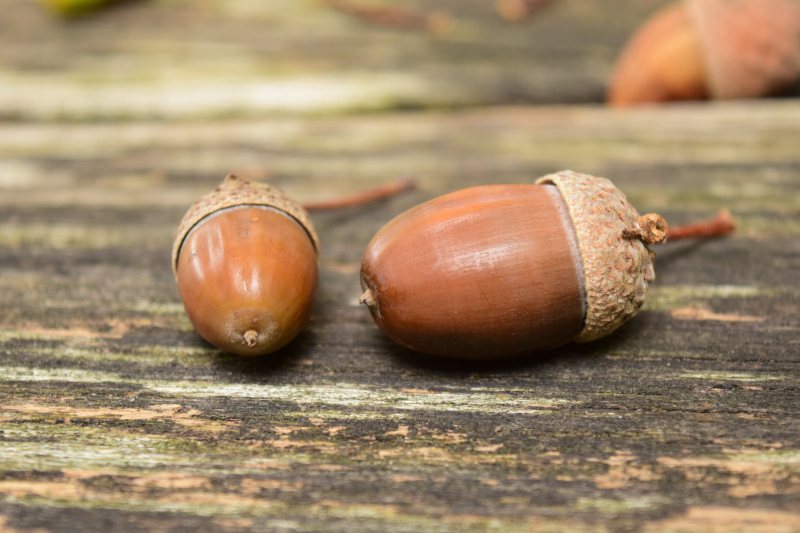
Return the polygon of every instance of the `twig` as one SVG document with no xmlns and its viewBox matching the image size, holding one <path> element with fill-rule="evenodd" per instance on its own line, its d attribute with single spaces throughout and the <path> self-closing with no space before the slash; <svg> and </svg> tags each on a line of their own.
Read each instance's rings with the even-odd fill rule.
<svg viewBox="0 0 800 533">
<path fill-rule="evenodd" d="M 714 218 L 696 223 L 669 229 L 667 233 L 667 242 L 691 238 L 710 238 L 724 236 L 734 232 L 736 227 L 735 222 L 729 210 L 723 210 Z"/>
<path fill-rule="evenodd" d="M 415 181 L 410 180 L 397 180 L 370 190 L 357 193 L 351 196 L 330 200 L 307 203 L 302 206 L 309 211 L 322 211 L 333 210 L 364 205 L 391 197 L 411 189 L 415 188 Z"/>
<path fill-rule="evenodd" d="M 433 11 L 429 13 L 422 13 L 401 7 L 377 5 L 369 5 L 349 0 L 322 0 L 328 7 L 332 9 L 375 25 L 396 29 L 417 30 L 423 30 L 437 36 L 447 33 L 452 25 L 452 19 L 447 11 Z"/>
</svg>

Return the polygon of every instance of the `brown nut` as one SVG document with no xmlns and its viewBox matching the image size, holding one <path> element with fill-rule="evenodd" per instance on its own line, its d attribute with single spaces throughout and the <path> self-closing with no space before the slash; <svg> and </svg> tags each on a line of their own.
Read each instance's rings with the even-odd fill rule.
<svg viewBox="0 0 800 533">
<path fill-rule="evenodd" d="M 172 264 L 179 291 L 186 311 L 197 332 L 206 340 L 224 351 L 239 355 L 259 355 L 274 352 L 287 344 L 298 334 L 308 319 L 318 279 L 316 255 L 317 237 L 304 209 L 275 189 L 266 185 L 252 184 L 229 174 L 219 187 L 199 200 L 185 215 L 174 243 Z"/>
<path fill-rule="evenodd" d="M 541 178 L 533 185 L 495 185 L 470 188 L 445 195 L 406 211 L 385 225 L 371 240 L 362 260 L 361 281 L 364 291 L 360 301 L 368 306 L 376 323 L 392 339 L 414 350 L 435 355 L 478 359 L 512 356 L 556 347 L 571 341 L 584 342 L 606 336 L 632 317 L 644 302 L 648 282 L 654 279 L 652 256 L 646 245 L 662 241 L 666 234 L 666 222 L 658 214 L 641 217 L 608 179 L 564 171 Z"/>
<path fill-rule="evenodd" d="M 642 25 L 623 50 L 616 64 L 609 89 L 608 100 L 611 105 L 621 106 L 677 100 L 752 98 L 774 95 L 786 89 L 800 77 L 800 3 L 796 0 L 684 0 L 670 5 L 658 12 Z"/>
</svg>

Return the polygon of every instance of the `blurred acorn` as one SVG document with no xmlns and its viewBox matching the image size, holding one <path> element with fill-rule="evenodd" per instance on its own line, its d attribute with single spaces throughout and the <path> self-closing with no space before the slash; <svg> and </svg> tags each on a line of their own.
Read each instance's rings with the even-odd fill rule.
<svg viewBox="0 0 800 533">
<path fill-rule="evenodd" d="M 655 14 L 635 33 L 618 58 L 608 93 L 608 102 L 615 106 L 679 100 L 754 98 L 779 94 L 793 85 L 800 77 L 800 0 L 686 0 L 669 5 Z"/>
</svg>

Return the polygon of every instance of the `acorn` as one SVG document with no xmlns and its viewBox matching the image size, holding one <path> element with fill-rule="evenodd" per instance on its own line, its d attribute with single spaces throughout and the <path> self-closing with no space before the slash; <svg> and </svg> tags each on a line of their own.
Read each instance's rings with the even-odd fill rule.
<svg viewBox="0 0 800 533">
<path fill-rule="evenodd" d="M 792 87 L 800 77 L 800 2 L 796 0 L 685 0 L 668 5 L 645 22 L 626 45 L 615 66 L 607 99 L 611 105 L 620 106 L 679 100 L 754 98 L 777 95 Z"/>
<path fill-rule="evenodd" d="M 283 347 L 297 335 L 308 320 L 318 279 L 317 256 L 318 238 L 305 209 L 278 190 L 267 185 L 250 183 L 228 174 L 221 185 L 197 201 L 183 217 L 172 250 L 172 267 L 185 310 L 198 333 L 207 341 L 226 352 L 245 356 L 271 353 Z"/>
<path fill-rule="evenodd" d="M 438 197 L 404 212 L 381 228 L 368 244 L 361 266 L 362 303 L 367 305 L 377 325 L 392 339 L 413 350 L 439 356 L 479 359 L 507 357 L 551 349 L 572 341 L 587 342 L 607 336 L 635 315 L 645 300 L 648 283 L 654 279 L 653 257 L 647 246 L 664 241 L 668 224 L 659 214 L 640 215 L 608 179 L 568 171 L 563 171 L 543 177 L 531 184 L 475 186 Z"/>
</svg>

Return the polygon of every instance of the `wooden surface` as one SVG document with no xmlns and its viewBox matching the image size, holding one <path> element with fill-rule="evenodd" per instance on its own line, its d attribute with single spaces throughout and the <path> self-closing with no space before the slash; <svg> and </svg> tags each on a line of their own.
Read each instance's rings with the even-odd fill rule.
<svg viewBox="0 0 800 533">
<path fill-rule="evenodd" d="M 455 56 L 468 63 L 483 53 L 462 43 L 474 56 L 446 55 L 429 36 L 368 28 L 309 4 L 287 2 L 274 14 L 256 2 L 219 2 L 219 22 L 196 1 L 132 4 L 92 19 L 59 26 L 26 1 L 1 0 L 0 6 L 33 31 L 27 33 L 4 16 L 0 23 L 0 251 L 0 531 L 26 531 L 797 531 L 800 527 L 800 287 L 800 101 L 793 100 L 613 112 L 598 105 L 490 107 L 364 113 L 345 103 L 309 115 L 288 109 L 219 107 L 196 99 L 176 111 L 169 83 L 136 99 L 124 76 L 167 77 L 173 66 L 161 52 L 186 53 L 176 66 L 208 81 L 223 66 L 244 75 L 248 55 L 229 62 L 227 51 L 275 46 L 288 36 L 262 42 L 257 26 L 302 8 L 315 15 L 304 22 L 320 31 L 306 45 L 322 52 L 317 58 L 291 47 L 306 72 L 332 72 L 336 58 L 357 53 L 354 30 L 387 45 L 376 56 L 389 54 L 395 39 L 418 44 L 381 65 L 414 64 L 411 74 L 484 95 L 483 104 L 514 101 L 449 76 Z M 432 361 L 407 352 L 383 338 L 357 300 L 359 259 L 369 237 L 393 215 L 437 194 L 480 183 L 523 183 L 562 167 L 611 177 L 641 211 L 659 211 L 675 223 L 693 221 L 728 206 L 741 224 L 736 237 L 699 244 L 677 243 L 658 248 L 657 279 L 641 314 L 609 339 L 498 365 Z M 220 354 L 194 335 L 177 296 L 169 264 L 171 240 L 185 208 L 230 171 L 275 183 L 300 200 L 324 199 L 403 177 L 415 177 L 420 189 L 379 205 L 314 216 L 321 239 L 321 284 L 310 326 L 282 355 L 248 361 Z M 594 69 L 552 75 L 594 79 L 586 98 L 600 94 L 614 43 L 624 38 L 623 16 L 611 19 Z M 526 26 L 528 32 L 556 21 L 612 2 L 565 2 Z M 496 81 L 497 87 L 551 95 L 552 76 L 520 84 Z M 505 39 L 517 43 L 513 62 L 485 67 L 512 73 L 526 43 L 499 35 L 487 48 L 496 51 Z M 106 89 L 123 96 L 104 107 L 91 100 Z M 198 25 L 180 39 L 177 20 Z M 434 101 L 417 100 L 413 107 L 435 107 Z"/>
</svg>

